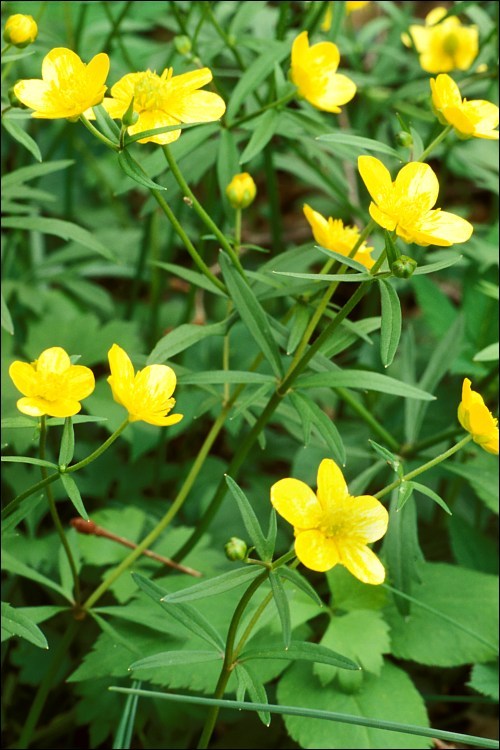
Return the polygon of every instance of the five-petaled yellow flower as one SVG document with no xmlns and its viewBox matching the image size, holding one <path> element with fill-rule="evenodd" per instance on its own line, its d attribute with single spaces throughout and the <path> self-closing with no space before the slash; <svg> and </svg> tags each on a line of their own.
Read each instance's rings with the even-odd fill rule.
<svg viewBox="0 0 500 750">
<path fill-rule="evenodd" d="M 132 73 L 126 75 L 111 88 L 111 98 L 104 98 L 103 105 L 113 119 L 121 119 L 134 98 L 133 110 L 139 115 L 137 122 L 128 128 L 128 133 L 132 135 L 148 130 L 177 125 L 182 123 L 210 122 L 220 119 L 225 111 L 225 104 L 222 98 L 215 93 L 198 90 L 212 80 L 212 72 L 207 67 L 173 77 L 173 68 L 165 69 L 161 76 L 151 71 Z M 140 139 L 140 143 L 151 142 L 164 145 L 177 140 L 182 132 L 179 128 L 165 133 L 151 136 Z"/>
<path fill-rule="evenodd" d="M 131 360 L 123 349 L 114 343 L 108 353 L 111 374 L 108 380 L 112 390 L 114 400 L 126 408 L 129 414 L 129 422 L 143 421 L 156 426 L 164 426 L 173 425 L 181 421 L 184 415 L 178 414 L 168 415 L 175 405 L 175 399 L 171 398 L 176 386 L 176 375 L 170 367 L 156 364 L 148 366 L 135 373 Z"/>
<path fill-rule="evenodd" d="M 105 82 L 109 71 L 109 57 L 104 53 L 97 54 L 87 65 L 71 50 L 64 48 L 54 48 L 45 57 L 42 63 L 42 79 L 26 79 L 17 82 L 14 87 L 15 96 L 25 105 L 34 110 L 32 117 L 50 119 L 67 118 L 76 119 L 88 109 L 101 103 L 106 90 Z"/>
<path fill-rule="evenodd" d="M 232 206 L 237 209 L 243 209 L 249 206 L 253 201 L 256 195 L 257 189 L 254 181 L 250 174 L 246 172 L 234 175 L 231 181 L 226 188 L 226 194 Z"/>
<path fill-rule="evenodd" d="M 409 34 L 402 34 L 402 40 L 409 47 L 412 41 L 418 54 L 421 67 L 426 71 L 432 73 L 448 72 L 455 69 L 468 70 L 472 64 L 478 53 L 478 30 L 476 26 L 463 26 L 457 16 L 450 16 L 440 23 L 439 22 L 449 12 L 443 7 L 436 7 L 431 10 L 425 20 L 425 26 L 419 25 L 413 25 L 409 27 Z"/>
<path fill-rule="evenodd" d="M 384 506 L 374 497 L 366 495 L 357 497 L 350 496 L 340 468 L 330 459 L 324 459 L 319 466 L 317 477 L 317 495 L 304 482 L 291 478 L 282 479 L 271 487 L 271 502 L 278 513 L 294 526 L 295 540 L 295 551 L 300 561 L 307 567 L 323 573 L 338 564 L 344 565 L 357 579 L 370 584 L 382 584 L 386 575 L 383 565 L 367 544 L 378 540 L 387 532 L 388 514 Z"/>
<path fill-rule="evenodd" d="M 387 168 L 377 158 L 369 156 L 359 156 L 358 161 L 358 170 L 373 201 L 369 208 L 370 215 L 379 225 L 388 230 L 394 230 L 406 242 L 425 246 L 430 245 L 447 246 L 468 241 L 474 228 L 464 219 L 451 213 L 432 208 L 437 201 L 439 186 L 437 177 L 429 165 L 418 162 L 411 162 L 402 168 L 394 182 Z"/>
<path fill-rule="evenodd" d="M 306 204 L 304 204 L 303 209 L 307 220 L 311 226 L 314 238 L 318 244 L 324 248 L 331 250 L 348 257 L 359 238 L 359 230 L 354 226 L 344 226 L 341 219 L 326 218 Z M 369 269 L 373 266 L 375 262 L 371 256 L 373 247 L 368 247 L 364 241 L 356 252 L 354 259 L 361 263 Z"/>
<path fill-rule="evenodd" d="M 34 42 L 38 34 L 38 28 L 34 19 L 31 15 L 21 14 L 14 14 L 8 18 L 5 25 L 3 37 L 6 42 L 20 48 L 23 48 Z"/>
<path fill-rule="evenodd" d="M 298 89 L 298 94 L 315 107 L 328 112 L 337 113 L 341 111 L 340 106 L 345 104 L 353 98 L 356 92 L 356 85 L 348 77 L 336 73 L 340 59 L 340 54 L 337 46 L 330 42 L 322 42 L 309 46 L 308 31 L 304 31 L 293 41 L 291 56 L 291 79 Z"/>
<path fill-rule="evenodd" d="M 494 140 L 499 138 L 499 132 L 495 130 L 499 122 L 499 106 L 485 100 L 470 100 L 462 99 L 459 88 L 455 81 L 446 74 L 439 74 L 436 79 L 431 78 L 430 83 L 432 94 L 432 104 L 436 115 L 441 123 L 447 125 L 452 125 L 459 137 L 464 138 L 475 137 Z"/>
<path fill-rule="evenodd" d="M 24 414 L 37 417 L 45 415 L 56 417 L 70 417 L 78 413 L 81 409 L 80 401 L 87 397 L 93 392 L 95 385 L 94 375 L 90 369 L 84 366 L 71 364 L 70 358 L 64 349 L 60 347 L 52 347 L 42 352 L 38 359 L 31 363 L 16 361 L 10 365 L 9 374 L 16 388 L 25 396 L 17 401 L 17 408 Z"/>
<path fill-rule="evenodd" d="M 462 393 L 462 400 L 458 408 L 458 419 L 463 428 L 473 436 L 473 440 L 485 450 L 490 453 L 499 455 L 499 437 L 498 420 L 494 417 L 485 404 L 483 399 L 480 394 L 471 389 L 471 381 L 466 377 L 463 382 Z"/>
</svg>

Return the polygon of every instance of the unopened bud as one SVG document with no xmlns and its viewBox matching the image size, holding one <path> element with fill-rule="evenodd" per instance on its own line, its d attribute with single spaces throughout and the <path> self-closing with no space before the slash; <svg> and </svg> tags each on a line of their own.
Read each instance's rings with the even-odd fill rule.
<svg viewBox="0 0 500 750">
<path fill-rule="evenodd" d="M 237 209 L 243 209 L 249 206 L 253 201 L 256 195 L 257 189 L 254 181 L 250 174 L 245 172 L 235 175 L 226 189 L 226 194 L 232 206 Z"/>
<path fill-rule="evenodd" d="M 126 111 L 122 117 L 122 122 L 125 127 L 128 127 L 136 124 L 139 118 L 139 114 L 134 111 L 134 97 L 132 97 L 129 106 Z"/>
<path fill-rule="evenodd" d="M 6 42 L 19 48 L 23 48 L 34 42 L 38 34 L 38 28 L 36 23 L 31 15 L 19 14 L 15 14 L 8 18 L 5 25 L 3 37 Z"/>
<path fill-rule="evenodd" d="M 184 35 L 179 35 L 174 38 L 174 45 L 178 53 L 182 55 L 189 55 L 193 46 L 189 37 Z"/>
<path fill-rule="evenodd" d="M 224 547 L 226 555 L 228 559 L 233 561 L 240 560 L 244 560 L 247 555 L 247 547 L 246 543 L 242 540 L 236 537 L 231 537 L 231 539 L 226 543 Z"/>
<path fill-rule="evenodd" d="M 417 266 L 417 262 L 412 258 L 405 255 L 401 255 L 400 258 L 391 265 L 391 270 L 394 276 L 398 278 L 402 278 L 406 279 L 411 277 L 415 270 Z"/>
<path fill-rule="evenodd" d="M 413 145 L 413 138 L 411 134 L 406 131 L 402 131 L 396 134 L 396 139 L 399 145 L 410 149 Z"/>
</svg>

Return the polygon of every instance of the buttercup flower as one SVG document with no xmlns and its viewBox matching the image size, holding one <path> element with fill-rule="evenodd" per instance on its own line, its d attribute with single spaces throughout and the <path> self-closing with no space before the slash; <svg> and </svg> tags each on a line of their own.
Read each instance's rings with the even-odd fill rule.
<svg viewBox="0 0 500 750">
<path fill-rule="evenodd" d="M 352 99 L 356 92 L 356 85 L 347 77 L 336 73 L 340 59 L 340 54 L 337 46 L 330 42 L 323 42 L 310 46 L 307 31 L 303 31 L 293 42 L 291 56 L 291 79 L 298 89 L 298 94 L 318 109 L 334 113 L 341 112 L 340 105 L 344 105 Z"/>
<path fill-rule="evenodd" d="M 123 349 L 114 343 L 108 353 L 108 357 L 111 373 L 108 379 L 115 401 L 125 407 L 129 414 L 129 422 L 142 421 L 158 426 L 166 426 L 175 424 L 181 421 L 184 415 L 178 414 L 168 415 L 175 405 L 175 399 L 171 398 L 176 386 L 176 375 L 170 367 L 163 365 L 151 365 L 135 373 L 131 360 Z"/>
<path fill-rule="evenodd" d="M 175 125 L 182 123 L 209 122 L 220 119 L 225 111 L 225 104 L 221 97 L 215 93 L 197 90 L 212 80 L 212 73 L 208 67 L 174 76 L 172 67 L 164 70 L 161 76 L 151 71 L 127 74 L 111 88 L 111 98 L 104 98 L 103 105 L 113 119 L 121 119 L 134 98 L 134 110 L 139 116 L 137 122 L 128 128 L 128 133 L 132 135 L 148 130 Z M 140 139 L 140 143 L 151 142 L 164 145 L 177 140 L 182 130 L 173 130 L 165 133 Z"/>
<path fill-rule="evenodd" d="M 23 48 L 34 42 L 38 34 L 38 28 L 36 23 L 31 15 L 19 14 L 14 14 L 8 18 L 5 25 L 3 37 L 6 42 L 20 48 Z"/>
<path fill-rule="evenodd" d="M 459 137 L 466 138 L 475 137 L 494 140 L 499 138 L 499 132 L 495 130 L 499 122 L 499 109 L 497 105 L 484 100 L 470 100 L 462 99 L 459 88 L 453 79 L 446 74 L 439 74 L 436 79 L 431 78 L 430 83 L 432 94 L 432 104 L 436 115 L 441 123 L 447 125 L 452 125 Z"/>
<path fill-rule="evenodd" d="M 64 48 L 54 48 L 45 57 L 42 63 L 42 80 L 30 79 L 18 81 L 14 87 L 14 93 L 23 104 L 34 110 L 32 116 L 36 118 L 56 119 L 61 118 L 77 118 L 88 109 L 102 102 L 106 88 L 105 83 L 109 70 L 109 57 L 104 53 L 97 54 L 87 65 L 71 50 Z"/>
<path fill-rule="evenodd" d="M 499 455 L 499 436 L 498 421 L 487 408 L 481 395 L 471 389 L 471 381 L 466 377 L 463 382 L 462 393 L 462 400 L 459 405 L 458 410 L 458 419 L 462 427 L 473 436 L 473 441 L 479 445 L 485 450 L 490 453 Z"/>
<path fill-rule="evenodd" d="M 413 25 L 409 27 L 409 34 L 402 34 L 402 40 L 409 47 L 412 39 L 416 50 L 419 54 L 419 61 L 422 68 L 426 71 L 432 73 L 448 72 L 455 69 L 466 70 L 471 66 L 478 53 L 478 30 L 476 26 L 463 26 L 457 16 L 450 16 L 440 23 L 439 22 L 447 13 L 447 9 L 443 7 L 436 7 L 430 11 L 425 20 L 425 26 Z"/>
<path fill-rule="evenodd" d="M 250 174 L 245 172 L 234 176 L 226 189 L 226 194 L 232 206 L 237 209 L 242 209 L 248 207 L 253 201 L 256 195 L 257 189 L 254 181 Z"/>
<path fill-rule="evenodd" d="M 341 219 L 326 218 L 306 204 L 304 203 L 303 210 L 307 220 L 311 226 L 314 238 L 318 244 L 325 248 L 336 252 L 346 256 L 349 256 L 354 246 L 357 242 L 359 238 L 359 230 L 354 226 L 344 226 Z M 372 247 L 368 247 L 364 241 L 356 252 L 354 259 L 366 266 L 368 270 L 374 265 L 374 261 L 371 256 Z"/>
<path fill-rule="evenodd" d="M 16 361 L 10 365 L 9 374 L 16 388 L 25 396 L 17 401 L 17 408 L 24 414 L 37 417 L 45 415 L 56 417 L 69 417 L 78 413 L 81 409 L 80 401 L 87 397 L 93 392 L 95 385 L 94 375 L 90 369 L 84 366 L 71 364 L 70 356 L 60 347 L 52 347 L 42 352 L 38 359 L 31 363 Z"/>
<path fill-rule="evenodd" d="M 294 526 L 295 540 L 295 551 L 300 561 L 307 567 L 323 573 L 338 564 L 344 565 L 355 577 L 366 583 L 379 584 L 384 581 L 385 571 L 381 562 L 367 545 L 381 538 L 386 532 L 388 524 L 388 512 L 376 498 L 367 495 L 356 497 L 350 495 L 341 471 L 333 460 L 324 458 L 319 467 L 317 477 L 317 495 L 304 482 L 291 478 L 282 479 L 271 487 L 271 501 L 275 509 L 283 518 Z"/>
<path fill-rule="evenodd" d="M 425 246 L 429 245 L 446 246 L 467 241 L 471 236 L 473 229 L 472 225 L 464 219 L 451 213 L 432 208 L 437 201 L 439 186 L 437 177 L 429 165 L 417 162 L 411 162 L 402 168 L 393 183 L 388 169 L 377 158 L 369 156 L 359 156 L 358 161 L 358 170 L 373 200 L 369 208 L 370 215 L 379 225 L 388 230 L 394 230 L 406 242 Z"/>
<path fill-rule="evenodd" d="M 360 10 L 364 7 L 369 4 L 369 0 L 360 0 L 356 1 L 349 1 L 345 3 L 346 14 L 348 15 L 353 12 Z M 321 29 L 324 31 L 329 31 L 331 27 L 332 17 L 332 9 L 333 3 L 329 3 L 328 7 L 323 20 L 321 24 Z"/>
</svg>

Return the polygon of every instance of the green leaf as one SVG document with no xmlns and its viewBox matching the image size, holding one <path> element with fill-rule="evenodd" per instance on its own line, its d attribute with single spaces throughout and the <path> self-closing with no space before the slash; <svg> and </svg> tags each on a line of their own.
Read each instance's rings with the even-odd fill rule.
<svg viewBox="0 0 500 750">
<path fill-rule="evenodd" d="M 445 471 L 461 477 L 466 480 L 475 493 L 485 504 L 492 511 L 498 515 L 499 511 L 498 472 L 498 460 L 494 456 L 482 451 L 472 459 L 468 460 L 466 464 L 451 463 L 447 462 L 442 466 Z"/>
<path fill-rule="evenodd" d="M 368 440 L 371 447 L 380 457 L 384 459 L 394 472 L 401 476 L 402 476 L 402 463 L 401 459 L 386 448 L 384 446 L 380 445 L 371 439 Z"/>
<path fill-rule="evenodd" d="M 411 617 L 400 614 L 394 605 L 386 609 L 386 618 L 391 628 L 392 653 L 398 658 L 407 659 L 430 666 L 451 667 L 496 659 L 498 643 L 498 577 L 444 563 L 427 563 L 419 568 L 421 582 L 413 584 Z"/>
<path fill-rule="evenodd" d="M 118 145 L 120 134 L 120 126 L 113 120 L 101 103 L 100 105 L 93 107 L 93 110 L 96 117 L 96 122 L 102 133 L 112 141 L 116 142 Z"/>
<path fill-rule="evenodd" d="M 360 669 L 359 665 L 350 659 L 324 646 L 314 643 L 296 641 L 292 641 L 287 649 L 280 650 L 276 649 L 263 650 L 259 649 L 246 649 L 240 654 L 239 661 L 245 661 L 255 659 L 281 659 L 291 661 L 302 660 L 324 664 L 342 669 L 357 671 Z"/>
<path fill-rule="evenodd" d="M 478 692 L 491 698 L 498 702 L 499 696 L 499 669 L 498 662 L 483 664 L 475 664 L 472 669 L 471 674 L 471 678 L 467 685 Z"/>
<path fill-rule="evenodd" d="M 59 457 L 59 465 L 61 466 L 69 464 L 73 458 L 74 454 L 74 447 L 75 445 L 73 423 L 71 417 L 67 417 L 64 422 L 64 427 L 61 442 Z"/>
<path fill-rule="evenodd" d="M 432 273 L 447 268 L 456 264 L 462 259 L 463 255 L 457 255 L 457 256 L 446 259 L 430 264 L 418 266 L 413 272 L 413 276 L 424 275 Z"/>
<path fill-rule="evenodd" d="M 407 501 L 409 500 L 413 493 L 414 488 L 411 482 L 403 481 L 397 489 L 397 501 L 396 510 L 399 511 L 403 508 Z"/>
<path fill-rule="evenodd" d="M 270 109 L 254 121 L 256 126 L 249 141 L 242 154 L 239 163 L 242 165 L 249 161 L 260 153 L 269 142 L 275 133 L 280 119 L 280 113 L 275 109 Z"/>
<path fill-rule="evenodd" d="M 139 699 L 138 695 L 128 695 L 126 703 L 113 742 L 113 750 L 128 750 L 131 746 L 132 739 L 136 717 L 137 706 Z M 133 689 L 140 689 L 142 685 L 142 681 L 133 681 L 132 686 Z"/>
<path fill-rule="evenodd" d="M 301 340 L 309 322 L 309 312 L 306 306 L 302 305 L 298 305 L 294 313 L 291 324 L 286 350 L 287 355 L 290 355 L 294 353 Z"/>
<path fill-rule="evenodd" d="M 278 575 L 286 581 L 288 581 L 301 590 L 315 602 L 319 607 L 323 607 L 323 602 L 315 590 L 307 580 L 299 573 L 295 570 L 282 565 L 277 571 Z"/>
<path fill-rule="evenodd" d="M 401 308 L 399 297 L 389 280 L 381 279 L 379 282 L 379 287 L 381 299 L 381 334 L 380 347 L 381 359 L 384 367 L 388 367 L 392 362 L 397 350 L 401 334 L 402 321 Z"/>
<path fill-rule="evenodd" d="M 71 222 L 56 219 L 37 216 L 25 216 L 21 217 L 8 217 L 2 218 L 1 222 L 3 227 L 39 232 L 46 234 L 54 235 L 68 241 L 70 240 L 80 244 L 94 251 L 109 260 L 116 262 L 116 258 L 114 254 L 89 231 Z"/>
<path fill-rule="evenodd" d="M 233 131 L 226 128 L 222 128 L 219 135 L 218 141 L 217 162 L 216 166 L 219 189 L 219 194 L 222 198 L 223 203 L 228 217 L 233 221 L 234 214 L 234 210 L 230 204 L 226 194 L 226 189 L 233 177 L 241 171 L 239 165 L 239 156 L 236 139 Z"/>
<path fill-rule="evenodd" d="M 336 459 L 344 467 L 347 459 L 344 445 L 340 434 L 331 418 L 311 399 L 305 394 L 295 391 L 295 399 L 292 401 L 295 407 L 300 409 L 299 416 L 303 410 L 309 411 L 312 424 L 318 435 Z"/>
<path fill-rule="evenodd" d="M 63 588 L 58 584 L 50 579 L 17 559 L 7 551 L 3 549 L 1 559 L 2 569 L 6 570 L 12 573 L 29 579 L 37 582 L 56 592 L 61 595 L 66 599 L 70 600 Z"/>
<path fill-rule="evenodd" d="M 316 248 L 324 255 L 330 259 L 334 258 L 343 265 L 347 265 L 355 270 L 365 274 L 367 270 L 365 266 L 361 263 L 353 258 L 350 258 L 345 255 L 321 246 L 315 245 Z M 371 274 L 369 278 L 373 278 Z"/>
<path fill-rule="evenodd" d="M 219 296 L 225 297 L 226 295 L 219 289 L 206 277 L 202 274 L 175 264 L 160 262 L 162 261 L 152 261 L 151 265 L 159 267 L 185 280 L 196 287 L 199 287 Z"/>
<path fill-rule="evenodd" d="M 283 641 L 285 650 L 289 648 L 291 640 L 291 620 L 290 609 L 288 599 L 284 590 L 283 584 L 276 571 L 270 571 L 269 575 L 269 579 L 274 600 L 277 609 L 281 624 Z"/>
<path fill-rule="evenodd" d="M 500 356 L 499 349 L 499 343 L 497 342 L 487 346 L 477 353 L 473 358 L 473 362 L 483 362 L 498 361 Z"/>
<path fill-rule="evenodd" d="M 14 328 L 12 319 L 8 308 L 4 298 L 3 293 L 1 293 L 0 300 L 1 325 L 9 334 L 14 335 Z"/>
<path fill-rule="evenodd" d="M 401 163 L 401 156 L 399 152 L 386 144 L 375 140 L 346 133 L 342 132 L 321 135 L 316 138 L 317 140 L 333 144 L 338 144 L 356 147 L 357 150 L 378 152 L 395 157 Z"/>
<path fill-rule="evenodd" d="M 238 682 L 237 699 L 243 701 L 245 697 L 245 693 L 248 693 L 249 698 L 252 702 L 261 703 L 268 703 L 267 693 L 262 682 L 249 666 L 238 662 L 236 666 L 235 672 Z M 271 714 L 267 711 L 257 711 L 258 715 L 265 726 L 269 727 L 271 722 Z"/>
<path fill-rule="evenodd" d="M 302 394 L 292 390 L 288 395 L 301 421 L 303 433 L 304 446 L 307 446 L 309 443 L 312 425 L 312 417 L 313 419 L 312 411 L 306 406 L 305 406 L 303 401 L 300 397 Z"/>
<path fill-rule="evenodd" d="M 444 500 L 435 492 L 429 488 L 417 482 L 412 481 L 406 483 L 410 485 L 412 489 L 423 494 L 430 498 L 440 506 L 444 511 L 450 515 L 453 515 L 450 509 Z"/>
<path fill-rule="evenodd" d="M 38 627 L 27 615 L 20 612 L 7 603 L 1 601 L 1 616 L 2 642 L 6 637 L 15 636 L 21 637 L 40 648 L 48 649 L 48 643 L 43 633 Z"/>
<path fill-rule="evenodd" d="M 58 465 L 52 462 L 32 457 L 18 456 L 2 456 L 1 459 L 2 462 L 18 463 L 26 463 L 53 469 L 58 470 Z"/>
<path fill-rule="evenodd" d="M 230 476 L 225 475 L 226 483 L 236 501 L 246 529 L 252 544 L 256 549 L 262 560 L 272 560 L 272 553 L 270 554 L 270 549 L 259 522 L 251 504 L 244 493 L 235 481 Z"/>
<path fill-rule="evenodd" d="M 233 570 L 189 587 L 174 593 L 165 595 L 161 600 L 167 604 L 176 604 L 180 602 L 196 600 L 214 596 L 233 589 L 254 578 L 261 573 L 260 566 L 250 565 Z"/>
<path fill-rule="evenodd" d="M 141 589 L 170 615 L 187 629 L 207 642 L 215 648 L 224 650 L 225 646 L 223 641 L 220 635 L 205 617 L 196 609 L 189 605 L 181 604 L 171 605 L 162 600 L 168 593 L 153 582 L 136 573 L 132 573 L 132 578 Z"/>
<path fill-rule="evenodd" d="M 18 504 L 17 508 L 13 511 L 7 517 L 2 519 L 1 530 L 2 534 L 7 534 L 13 531 L 16 526 L 25 518 L 31 514 L 35 515 L 35 510 L 45 499 L 45 493 L 42 492 L 38 495 L 32 495 L 26 498 Z"/>
<path fill-rule="evenodd" d="M 232 300 L 244 323 L 260 349 L 270 364 L 276 376 L 281 377 L 283 373 L 283 367 L 278 348 L 272 333 L 266 313 L 252 290 L 233 265 L 227 255 L 221 251 L 219 255 L 221 269 Z"/>
<path fill-rule="evenodd" d="M 22 184 L 32 179 L 38 178 L 66 168 L 74 164 L 74 160 L 58 160 L 60 161 L 47 162 L 18 169 L 1 178 L 2 189 L 5 190 L 12 186 Z"/>
<path fill-rule="evenodd" d="M 232 383 L 237 384 L 241 383 L 250 384 L 275 384 L 276 380 L 273 376 L 254 372 L 233 370 L 229 371 L 222 370 L 220 371 L 209 371 L 194 373 L 185 373 L 178 376 L 178 385 L 218 385 L 226 383 Z"/>
<path fill-rule="evenodd" d="M 7 117 L 2 117 L 2 124 L 7 131 L 16 141 L 30 152 L 38 162 L 42 162 L 42 157 L 38 145 L 18 123 Z"/>
<path fill-rule="evenodd" d="M 68 474 L 62 473 L 60 476 L 61 481 L 68 496 L 80 516 L 86 520 L 90 519 L 89 518 L 84 506 L 78 487 L 73 477 Z"/>
<path fill-rule="evenodd" d="M 298 663 L 289 668 L 280 680 L 277 692 L 278 703 L 282 705 L 299 705 L 304 708 L 317 709 L 336 712 L 353 717 L 370 719 L 374 722 L 371 726 L 332 722 L 298 716 L 283 716 L 289 736 L 303 748 L 378 748 L 411 749 L 432 747 L 430 739 L 400 732 L 377 728 L 377 720 L 381 720 L 427 727 L 428 721 L 422 697 L 404 671 L 389 663 L 385 663 L 379 675 L 366 674 L 361 690 L 352 695 L 336 690 L 325 689 L 313 672 L 312 666 L 304 663 Z"/>
<path fill-rule="evenodd" d="M 122 150 L 118 155 L 118 163 L 125 174 L 141 186 L 151 190 L 158 190 L 165 191 L 167 188 L 156 183 L 149 178 L 144 172 L 142 168 L 129 153 L 128 150 Z"/>
<path fill-rule="evenodd" d="M 227 121 L 231 122 L 244 100 L 257 89 L 261 82 L 265 79 L 272 73 L 275 62 L 281 62 L 289 53 L 289 45 L 284 43 L 274 43 L 272 48 L 259 55 L 255 61 L 248 67 L 246 71 L 240 78 L 231 95 L 226 114 Z"/>
<path fill-rule="evenodd" d="M 283 272 L 275 271 L 272 272 L 277 275 L 303 279 L 316 281 L 320 283 L 325 282 L 338 281 L 355 283 L 359 283 L 365 281 L 371 281 L 375 280 L 375 277 L 368 273 L 365 268 L 363 273 L 330 274 L 314 273 Z"/>
<path fill-rule="evenodd" d="M 411 399 L 417 399 L 427 401 L 435 400 L 435 396 L 416 387 L 379 373 L 369 372 L 362 370 L 335 370 L 335 371 L 316 373 L 299 377 L 296 382 L 296 388 L 323 387 L 344 387 L 385 393 Z"/>
<path fill-rule="evenodd" d="M 158 668 L 164 668 L 179 664 L 191 664 L 214 661 L 221 661 L 223 658 L 223 652 L 219 651 L 203 651 L 180 650 L 163 652 L 139 660 L 131 664 L 129 670 L 134 670 Z"/>
<path fill-rule="evenodd" d="M 189 348 L 200 341 L 212 336 L 223 336 L 227 331 L 229 320 L 214 324 L 202 326 L 193 324 L 183 324 L 177 327 L 161 339 L 160 339 L 147 359 L 147 364 L 159 363 L 163 363 L 177 354 Z"/>
<path fill-rule="evenodd" d="M 1 425 L 2 429 L 21 428 L 25 428 L 38 429 L 39 425 L 38 420 L 35 420 L 35 418 L 26 416 L 17 416 L 15 417 L 6 417 L 1 420 Z"/>
</svg>

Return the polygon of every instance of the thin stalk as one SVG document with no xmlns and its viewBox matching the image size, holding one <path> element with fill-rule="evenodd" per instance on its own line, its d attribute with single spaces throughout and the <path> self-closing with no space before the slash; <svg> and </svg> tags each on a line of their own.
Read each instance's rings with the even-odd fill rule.
<svg viewBox="0 0 500 750">
<path fill-rule="evenodd" d="M 235 251 L 224 235 L 209 215 L 202 206 L 190 188 L 183 176 L 168 146 L 166 144 L 162 149 L 172 173 L 183 193 L 191 202 L 194 209 L 207 228 L 215 235 L 223 249 L 227 252 L 235 266 L 243 277 L 245 277 L 243 268 Z"/>
<path fill-rule="evenodd" d="M 265 571 L 255 579 L 249 586 L 243 595 L 236 608 L 229 626 L 223 664 L 217 685 L 214 694 L 214 698 L 218 699 L 223 697 L 226 686 L 231 674 L 234 664 L 234 645 L 238 628 L 243 614 L 251 599 L 262 583 L 266 581 L 268 577 L 268 571 Z M 205 723 L 199 742 L 197 746 L 198 750 L 204 750 L 208 747 L 217 719 L 220 710 L 219 706 L 213 706 L 210 710 Z"/>
<path fill-rule="evenodd" d="M 74 589 L 74 603 L 77 610 L 80 606 L 81 594 L 78 572 L 68 540 L 56 506 L 51 487 L 47 483 L 45 490 L 51 516 L 67 557 L 73 579 Z M 43 415 L 40 421 L 40 432 L 39 453 L 41 460 L 45 459 L 46 438 L 47 434 L 46 419 Z M 42 479 L 47 479 L 47 467 L 41 466 Z"/>
<path fill-rule="evenodd" d="M 390 484 L 373 496 L 379 499 L 398 487 L 404 482 L 409 480 L 432 468 L 448 458 L 467 444 L 472 440 L 472 435 L 468 434 L 467 436 L 443 453 L 400 478 Z"/>
<path fill-rule="evenodd" d="M 279 99 L 264 105 L 258 109 L 227 124 L 227 129 L 232 129 L 259 116 L 270 109 L 281 107 L 297 97 L 297 93 L 295 89 Z"/>
<path fill-rule="evenodd" d="M 47 486 L 60 478 L 60 473 L 56 472 L 39 481 L 17 496 L 6 506 L 2 509 L 1 514 L 2 521 L 3 520 L 8 517 L 23 500 Z"/>
<path fill-rule="evenodd" d="M 151 189 L 151 193 L 166 216 L 177 234 L 183 242 L 185 246 L 199 270 L 205 276 L 221 291 L 226 293 L 226 287 L 210 270 L 201 257 L 168 204 L 159 191 Z"/>
<path fill-rule="evenodd" d="M 81 114 L 79 118 L 80 120 L 89 131 L 90 132 L 107 147 L 117 152 L 121 151 L 120 150 L 120 146 L 116 143 L 112 141 L 99 131 L 87 118 L 84 114 Z"/>
<path fill-rule="evenodd" d="M 110 437 L 98 448 L 91 454 L 77 463 L 70 466 L 66 469 L 65 473 L 72 473 L 85 467 L 103 454 L 122 433 L 129 423 L 129 418 L 128 416 L 124 421 Z"/>
<path fill-rule="evenodd" d="M 21 750 L 23 750 L 29 747 L 36 725 L 42 712 L 47 698 L 52 687 L 53 681 L 57 673 L 61 666 L 61 662 L 67 654 L 70 645 L 77 632 L 79 623 L 73 619 L 58 646 L 53 653 L 49 668 L 40 684 L 26 719 L 23 724 L 23 728 L 17 746 Z"/>
<path fill-rule="evenodd" d="M 443 141 L 452 129 L 452 125 L 447 125 L 441 132 L 426 148 L 421 155 L 419 161 L 424 162 L 428 157 L 432 150 Z"/>
<path fill-rule="evenodd" d="M 407 458 L 419 453 L 423 450 L 448 440 L 454 438 L 464 430 L 460 427 L 456 427 L 441 432 L 415 443 L 404 446 L 400 449 L 399 454 L 403 457 Z"/>
</svg>

